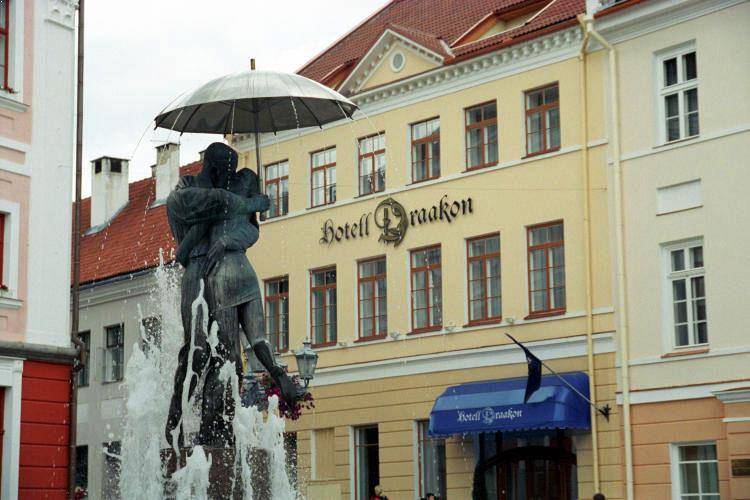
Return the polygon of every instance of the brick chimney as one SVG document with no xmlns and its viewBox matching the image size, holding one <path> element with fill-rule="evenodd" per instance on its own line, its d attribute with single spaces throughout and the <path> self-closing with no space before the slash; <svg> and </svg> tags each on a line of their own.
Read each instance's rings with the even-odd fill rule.
<svg viewBox="0 0 750 500">
<path fill-rule="evenodd" d="M 179 156 L 179 145 L 171 142 L 156 147 L 156 152 L 157 160 L 156 165 L 152 166 L 152 175 L 156 181 L 156 202 L 164 201 L 172 190 L 177 184 L 179 180 L 180 159 Z"/>
<path fill-rule="evenodd" d="M 91 211 L 91 226 L 95 227 L 106 223 L 122 208 L 127 204 L 129 195 L 128 171 L 129 165 L 129 160 L 104 156 L 91 162 L 92 168 Z"/>
</svg>

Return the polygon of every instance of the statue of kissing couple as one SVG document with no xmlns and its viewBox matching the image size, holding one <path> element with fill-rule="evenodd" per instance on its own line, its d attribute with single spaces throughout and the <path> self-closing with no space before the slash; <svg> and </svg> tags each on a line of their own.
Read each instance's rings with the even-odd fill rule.
<svg viewBox="0 0 750 500">
<path fill-rule="evenodd" d="M 257 213 L 269 209 L 269 198 L 260 192 L 258 177 L 251 169 L 237 170 L 237 153 L 224 143 L 213 143 L 205 151 L 202 170 L 196 176 L 183 176 L 167 200 L 167 214 L 172 233 L 178 244 L 176 259 L 185 268 L 181 284 L 181 310 L 184 338 L 174 379 L 174 386 L 165 433 L 170 446 L 176 437 L 180 446 L 184 445 L 181 425 L 183 389 L 186 385 L 190 353 L 192 361 L 187 400 L 193 393 L 201 375 L 205 373 L 198 444 L 222 447 L 231 446 L 234 441 L 232 426 L 235 403 L 230 385 L 221 380 L 220 371 L 226 362 L 233 362 L 238 380 L 242 380 L 242 350 L 245 343 L 280 388 L 282 397 L 291 405 L 297 399 L 297 388 L 283 368 L 276 364 L 272 348 L 265 335 L 265 322 L 258 280 L 245 252 L 259 240 Z M 192 307 L 202 290 L 208 306 L 208 331 L 203 331 L 202 309 Z M 209 333 L 218 325 L 218 341 L 209 346 Z"/>
</svg>

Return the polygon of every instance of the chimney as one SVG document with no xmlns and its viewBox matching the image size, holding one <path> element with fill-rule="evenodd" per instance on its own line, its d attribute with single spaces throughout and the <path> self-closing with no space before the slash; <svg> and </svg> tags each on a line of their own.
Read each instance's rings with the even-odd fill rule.
<svg viewBox="0 0 750 500">
<path fill-rule="evenodd" d="M 102 225 L 107 222 L 123 207 L 127 204 L 129 196 L 128 172 L 129 164 L 128 160 L 105 156 L 92 161 L 91 217 L 91 227 Z"/>
<path fill-rule="evenodd" d="M 179 180 L 180 161 L 179 156 L 179 144 L 169 142 L 156 147 L 156 152 L 157 160 L 156 165 L 152 166 L 152 175 L 156 181 L 156 202 L 166 200 L 171 191 L 177 184 Z"/>
</svg>

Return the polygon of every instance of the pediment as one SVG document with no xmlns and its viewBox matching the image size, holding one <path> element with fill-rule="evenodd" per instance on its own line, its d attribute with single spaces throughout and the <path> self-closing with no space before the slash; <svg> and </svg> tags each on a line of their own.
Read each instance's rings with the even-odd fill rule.
<svg viewBox="0 0 750 500">
<path fill-rule="evenodd" d="M 442 66 L 446 54 L 443 42 L 436 37 L 428 34 L 409 30 L 401 27 L 394 26 L 387 29 L 340 85 L 339 90 L 347 95 L 355 94 L 361 91 L 376 87 Z"/>
</svg>

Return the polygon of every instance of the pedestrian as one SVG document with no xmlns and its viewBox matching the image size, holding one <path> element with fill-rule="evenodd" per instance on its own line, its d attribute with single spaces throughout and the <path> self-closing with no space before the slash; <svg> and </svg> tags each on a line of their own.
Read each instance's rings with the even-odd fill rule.
<svg viewBox="0 0 750 500">
<path fill-rule="evenodd" d="M 427 493 L 425 497 L 425 500 L 437 500 L 437 498 L 435 494 L 431 493 Z"/>
<path fill-rule="evenodd" d="M 388 500 L 388 497 L 384 495 L 384 491 L 381 485 L 376 485 L 373 489 L 374 494 L 370 497 L 370 500 Z"/>
<path fill-rule="evenodd" d="M 600 493 L 596 493 L 593 497 L 593 500 L 606 500 L 606 498 L 604 494 Z"/>
</svg>

